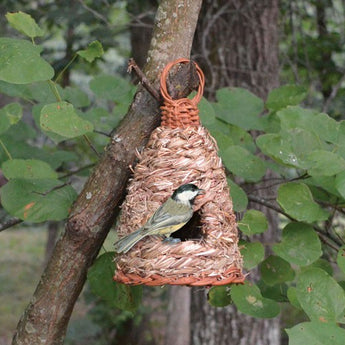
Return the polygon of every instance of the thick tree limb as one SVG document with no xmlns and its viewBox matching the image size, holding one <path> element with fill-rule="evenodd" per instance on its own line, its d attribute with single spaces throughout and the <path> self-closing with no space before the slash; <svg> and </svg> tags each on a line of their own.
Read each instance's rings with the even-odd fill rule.
<svg viewBox="0 0 345 345">
<path fill-rule="evenodd" d="M 18 224 L 22 222 L 23 221 L 17 218 L 12 218 L 10 219 L 9 219 L 5 221 L 0 223 L 0 232 L 5 230 Z"/>
<path fill-rule="evenodd" d="M 31 301 L 19 323 L 12 343 L 18 345 L 48 344 L 57 345 L 63 342 L 69 318 L 76 300 L 85 282 L 87 270 L 97 255 L 108 232 L 114 220 L 114 211 L 123 197 L 126 184 L 130 174 L 129 166 L 135 164 L 135 150 L 144 147 L 151 132 L 159 123 L 158 103 L 141 87 L 136 94 L 128 113 L 116 131 L 112 133 L 112 140 L 84 187 L 75 204 L 66 225 L 65 232 L 59 240 Z M 170 61 L 180 57 L 189 57 L 198 15 L 201 4 L 201 0 L 162 0 L 156 15 L 156 22 L 147 64 L 144 71 L 150 82 L 158 89 L 158 80 L 163 67 Z"/>
</svg>

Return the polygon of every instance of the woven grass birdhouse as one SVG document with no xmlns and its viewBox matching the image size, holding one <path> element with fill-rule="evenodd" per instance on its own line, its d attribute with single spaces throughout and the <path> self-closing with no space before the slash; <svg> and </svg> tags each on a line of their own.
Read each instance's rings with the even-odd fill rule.
<svg viewBox="0 0 345 345">
<path fill-rule="evenodd" d="M 221 160 L 217 153 L 218 149 L 216 142 L 205 128 L 200 124 L 197 105 L 203 95 L 204 77 L 200 68 L 195 64 L 200 81 L 197 95 L 191 100 L 186 98 L 173 100 L 167 92 L 166 81 L 170 68 L 177 63 L 189 63 L 188 59 L 180 59 L 167 65 L 161 76 L 161 91 L 164 101 L 161 126 L 154 130 L 145 149 L 139 156 L 139 161 L 134 170 L 134 174 L 128 188 L 128 193 L 122 207 L 118 230 L 119 239 L 143 226 L 157 209 L 162 204 L 170 197 L 175 189 L 184 184 L 192 183 L 205 190 L 207 194 L 202 198 L 197 198 L 194 207 L 194 216 L 185 226 L 171 236 L 182 238 L 181 242 L 172 244 L 164 242 L 160 236 L 149 236 L 142 239 L 125 254 L 119 254 L 116 258 L 116 269 L 114 280 L 127 284 L 163 285 L 167 284 L 178 285 L 203 286 L 220 285 L 243 282 L 242 261 L 238 246 L 237 226 L 224 170 Z"/>
</svg>

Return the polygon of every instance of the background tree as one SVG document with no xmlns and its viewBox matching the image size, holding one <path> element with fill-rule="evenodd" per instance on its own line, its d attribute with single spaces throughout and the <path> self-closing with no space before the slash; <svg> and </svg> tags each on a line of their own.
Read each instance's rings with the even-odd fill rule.
<svg viewBox="0 0 345 345">
<path fill-rule="evenodd" d="M 278 38 L 278 1 L 273 0 L 261 1 L 204 1 L 194 41 L 193 53 L 206 73 L 207 94 L 214 99 L 217 89 L 228 86 L 237 87 L 244 87 L 263 99 L 267 98 L 269 92 L 279 85 Z M 199 289 L 194 289 L 192 296 L 192 325 L 191 344 L 227 344 L 230 338 L 236 344 L 262 343 L 267 344 L 280 344 L 279 318 L 271 320 L 257 319 L 239 313 L 235 307 L 231 306 L 221 309 L 216 309 L 207 303 L 205 292 Z M 248 208 L 255 208 L 264 212 L 269 221 L 269 229 L 261 239 L 263 243 L 275 241 L 277 235 L 278 221 L 276 212 L 256 204 L 250 204 Z M 264 199 L 272 197 L 272 190 L 263 184 L 247 187 L 248 192 Z M 273 176 L 272 172 L 267 172 L 265 179 L 269 180 Z M 259 280 L 252 272 L 249 279 Z M 257 187 L 260 192 L 254 192 Z"/>
<path fill-rule="evenodd" d="M 211 288 L 208 294 L 209 306 L 200 290 L 192 294 L 194 306 L 201 298 L 203 310 L 193 308 L 191 340 L 196 343 L 225 341 L 221 334 L 236 341 L 280 343 L 276 318 L 279 314 L 296 316 L 283 321 L 291 344 L 326 344 L 331 339 L 334 344 L 342 344 L 345 302 L 344 287 L 344 234 L 341 224 L 344 212 L 344 178 L 345 158 L 343 121 L 333 119 L 325 114 L 298 106 L 302 102 L 329 109 L 341 119 L 343 109 L 339 101 L 342 91 L 341 54 L 344 47 L 338 35 L 337 19 L 329 19 L 342 2 L 303 2 L 283 2 L 281 8 L 284 38 L 280 42 L 283 59 L 282 81 L 298 81 L 304 86 L 288 85 L 271 90 L 277 81 L 276 29 L 277 3 L 272 0 L 258 4 L 250 1 L 218 3 L 205 2 L 199 24 L 200 33 L 195 40 L 196 57 L 209 77 L 208 85 L 219 85 L 220 89 L 207 89 L 210 102 L 204 99 L 200 105 L 200 117 L 217 140 L 228 174 L 235 211 L 241 215 L 238 224 L 242 234 L 241 243 L 245 269 L 251 271 L 260 270 L 261 279 L 239 286 Z M 18 327 L 14 343 L 35 343 L 38 337 L 44 336 L 48 343 L 61 343 L 76 299 L 84 283 L 87 270 L 94 260 L 113 221 L 135 156 L 134 149 L 144 144 L 151 131 L 158 123 L 157 103 L 143 88 L 139 88 L 126 117 L 117 125 L 134 94 L 133 87 L 124 79 L 110 75 L 115 69 L 105 67 L 99 59 L 108 46 L 86 40 L 84 45 L 76 44 L 71 60 L 61 68 L 62 74 L 53 79 L 53 61 L 66 55 L 54 56 L 41 28 L 23 14 L 9 14 L 6 18 L 13 28 L 30 38 L 26 40 L 0 38 L 0 91 L 12 99 L 0 109 L 0 155 L 2 172 L 8 181 L 1 189 L 1 200 L 5 209 L 13 218 L 0 224 L 1 231 L 20 220 L 25 224 L 66 219 L 71 204 L 76 199 L 66 226 L 32 300 Z M 149 288 L 151 297 L 140 302 L 141 287 L 130 288 L 111 282 L 113 252 L 100 255 L 87 273 L 91 291 L 85 291 L 93 306 L 91 313 L 102 329 L 97 343 L 161 343 L 164 336 L 162 328 L 151 329 L 150 338 L 138 337 L 138 330 L 143 333 L 153 326 L 140 320 L 152 305 L 165 295 Z M 163 38 L 153 42 L 145 72 L 153 83 L 168 60 L 189 54 L 199 4 L 186 1 L 182 7 L 161 1 L 153 36 Z M 81 0 L 79 8 L 93 16 L 86 30 L 90 41 L 99 36 L 90 34 L 96 26 L 116 29 L 113 20 L 123 9 L 124 2 L 105 2 L 104 6 Z M 108 73 L 91 78 L 87 95 L 76 83 L 75 76 L 81 72 L 101 71 Z M 312 49 L 318 44 L 327 46 L 323 53 L 333 67 L 327 78 L 326 67 Z M 188 306 L 184 299 L 172 293 L 169 325 L 179 316 L 177 300 Z M 216 47 L 209 37 L 218 32 L 231 42 L 234 53 L 230 55 L 220 39 Z M 74 33 L 68 37 L 68 24 L 61 25 L 65 42 L 80 35 L 82 27 L 71 23 Z M 58 86 L 72 60 L 74 73 L 67 73 L 70 86 Z M 90 175 L 78 198 L 76 191 L 81 174 Z M 51 26 L 42 25 L 46 30 L 66 21 L 57 11 Z M 165 15 L 179 8 L 175 22 L 164 21 Z M 40 57 L 37 42 L 42 42 L 44 55 L 51 65 Z M 252 208 L 253 204 L 264 206 L 266 215 Z M 35 123 L 22 120 L 23 109 Z M 107 147 L 99 161 L 99 154 L 106 143 Z M 308 97 L 305 86 L 310 85 L 312 90 Z M 115 127 L 109 137 L 101 135 Z M 272 229 L 281 239 L 271 238 Z M 91 173 L 87 170 L 96 163 L 97 167 Z M 131 22 L 140 23 L 141 14 Z M 228 84 L 247 88 L 227 88 Z M 271 332 L 268 336 L 261 331 L 266 328 Z M 240 312 L 252 317 L 235 316 Z M 233 330 L 240 330 L 246 335 L 236 334 Z M 72 120 L 74 124 L 73 132 L 69 126 Z M 279 229 L 275 223 L 279 214 Z"/>
</svg>

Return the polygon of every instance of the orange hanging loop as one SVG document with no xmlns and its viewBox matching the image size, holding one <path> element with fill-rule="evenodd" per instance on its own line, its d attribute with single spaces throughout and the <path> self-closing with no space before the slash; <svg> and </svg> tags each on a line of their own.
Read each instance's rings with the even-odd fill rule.
<svg viewBox="0 0 345 345">
<path fill-rule="evenodd" d="M 179 63 L 190 63 L 190 60 L 184 58 L 180 58 L 168 64 L 164 69 L 161 76 L 160 81 L 161 93 L 165 102 L 161 107 L 162 121 L 161 126 L 172 128 L 185 128 L 190 126 L 195 127 L 200 126 L 199 113 L 197 106 L 201 99 L 203 94 L 205 81 L 204 74 L 198 65 L 194 62 L 199 79 L 199 85 L 197 93 L 193 99 L 185 98 L 178 99 L 176 100 L 172 99 L 168 92 L 166 82 L 170 69 L 175 65 Z"/>
</svg>

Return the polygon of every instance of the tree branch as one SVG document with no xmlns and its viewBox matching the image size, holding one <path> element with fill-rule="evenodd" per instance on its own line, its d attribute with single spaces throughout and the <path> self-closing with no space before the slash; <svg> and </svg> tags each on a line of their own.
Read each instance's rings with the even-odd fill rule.
<svg viewBox="0 0 345 345">
<path fill-rule="evenodd" d="M 274 205 L 261 198 L 256 197 L 252 195 L 248 195 L 248 200 L 252 202 L 257 203 L 277 212 L 278 213 L 285 216 L 286 217 L 291 221 L 297 222 L 297 220 L 292 217 L 282 210 L 281 208 Z M 316 226 L 313 226 L 314 230 L 318 233 L 318 235 L 323 243 L 324 243 L 334 250 L 338 251 L 341 244 L 330 235 L 331 234 L 326 233 Z"/>
<path fill-rule="evenodd" d="M 32 299 L 18 325 L 13 341 L 13 345 L 51 344 L 56 345 L 63 344 L 67 326 L 74 304 L 85 282 L 88 269 L 95 259 L 110 228 L 114 221 L 115 210 L 122 199 L 130 173 L 130 166 L 134 164 L 136 159 L 135 150 L 145 146 L 151 132 L 160 123 L 158 104 L 143 87 L 139 87 L 132 104 L 126 116 L 120 124 L 117 130 L 112 133 L 113 139 L 106 149 L 98 164 L 90 176 L 72 209 L 63 234 L 57 243 L 51 258 L 42 276 Z M 144 72 L 149 80 L 156 88 L 159 84 L 159 77 L 164 66 L 169 62 L 181 57 L 189 57 L 198 16 L 202 0 L 161 0 L 156 17 L 156 24 L 146 66 Z M 174 18 L 170 22 L 165 18 Z"/>
<path fill-rule="evenodd" d="M 0 232 L 5 230 L 9 228 L 22 222 L 22 220 L 17 218 L 13 218 L 9 219 L 2 223 L 0 223 Z"/>
</svg>

